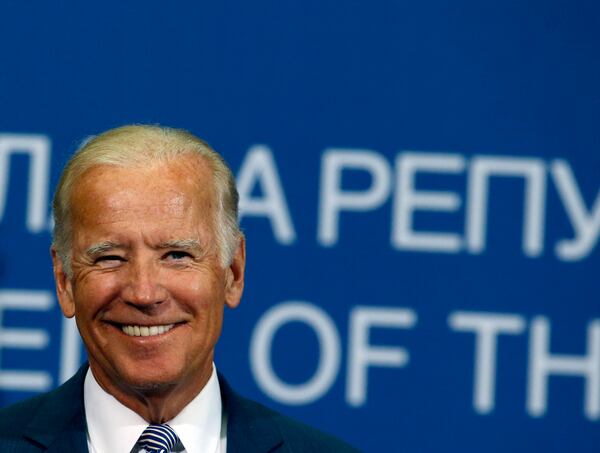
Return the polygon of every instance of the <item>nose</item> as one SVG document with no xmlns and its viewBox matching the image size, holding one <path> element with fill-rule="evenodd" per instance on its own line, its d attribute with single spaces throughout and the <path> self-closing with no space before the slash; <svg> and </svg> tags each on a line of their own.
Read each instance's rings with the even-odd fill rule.
<svg viewBox="0 0 600 453">
<path fill-rule="evenodd" d="M 150 260 L 138 260 L 130 262 L 129 271 L 127 275 L 127 283 L 123 289 L 122 296 L 126 303 L 142 308 L 149 307 L 164 302 L 167 297 L 167 292 L 160 280 L 160 269 Z"/>
</svg>

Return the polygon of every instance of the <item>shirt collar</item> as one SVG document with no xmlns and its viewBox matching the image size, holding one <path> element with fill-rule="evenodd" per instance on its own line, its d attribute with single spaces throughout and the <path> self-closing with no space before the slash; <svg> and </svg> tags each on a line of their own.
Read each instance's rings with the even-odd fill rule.
<svg viewBox="0 0 600 453">
<path fill-rule="evenodd" d="M 222 405 L 219 384 L 214 363 L 210 379 L 200 393 L 174 418 L 168 422 L 178 435 L 185 448 L 187 453 L 216 452 L 218 447 L 221 434 L 222 416 Z"/>
<path fill-rule="evenodd" d="M 102 389 L 94 377 L 92 372 L 88 369 L 84 384 L 84 402 L 88 432 L 88 442 L 91 451 L 98 453 L 121 451 L 129 452 L 148 424 L 142 417 L 122 404 L 115 398 Z M 219 384 L 214 363 L 210 379 L 202 390 L 180 413 L 167 423 L 174 429 L 184 446 L 187 453 L 214 452 L 218 451 L 222 420 L 222 407 Z"/>
</svg>

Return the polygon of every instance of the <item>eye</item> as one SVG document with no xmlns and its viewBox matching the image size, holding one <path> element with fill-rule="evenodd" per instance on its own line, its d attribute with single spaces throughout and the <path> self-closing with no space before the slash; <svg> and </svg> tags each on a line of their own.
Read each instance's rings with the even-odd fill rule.
<svg viewBox="0 0 600 453">
<path fill-rule="evenodd" d="M 181 261 L 187 259 L 191 259 L 192 257 L 193 256 L 189 253 L 184 251 L 169 251 L 169 252 L 165 254 L 165 258 L 168 259 L 176 261 Z"/>
<path fill-rule="evenodd" d="M 107 261 L 113 261 L 113 260 L 117 261 L 121 261 L 125 260 L 120 256 L 114 255 L 108 255 L 104 256 L 101 256 L 96 259 L 96 262 Z"/>
<path fill-rule="evenodd" d="M 101 256 L 95 259 L 94 263 L 102 267 L 114 267 L 118 266 L 126 260 L 122 257 L 117 255 L 104 255 L 106 256 Z"/>
</svg>

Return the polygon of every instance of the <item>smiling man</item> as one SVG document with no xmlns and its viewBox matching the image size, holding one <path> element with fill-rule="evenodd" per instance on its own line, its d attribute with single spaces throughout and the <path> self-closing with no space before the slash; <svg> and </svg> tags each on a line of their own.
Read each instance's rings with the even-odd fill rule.
<svg viewBox="0 0 600 453">
<path fill-rule="evenodd" d="M 58 298 L 64 316 L 74 317 L 90 360 L 73 378 L 56 390 L 0 411 L 0 449 L 4 452 L 58 451 L 110 453 L 149 452 L 336 452 L 355 451 L 342 442 L 236 395 L 216 372 L 213 353 L 221 331 L 224 307 L 234 308 L 239 304 L 244 287 L 245 241 L 238 225 L 236 183 L 224 160 L 205 143 L 186 131 L 154 126 L 135 125 L 111 130 L 87 141 L 67 164 L 57 188 L 53 202 L 55 225 L 52 254 Z"/>
</svg>

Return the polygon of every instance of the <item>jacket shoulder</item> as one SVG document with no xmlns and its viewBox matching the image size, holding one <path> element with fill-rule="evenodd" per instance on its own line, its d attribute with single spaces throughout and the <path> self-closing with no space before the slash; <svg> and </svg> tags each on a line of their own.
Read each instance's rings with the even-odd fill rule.
<svg viewBox="0 0 600 453">
<path fill-rule="evenodd" d="M 275 411 L 255 401 L 240 396 L 232 391 L 225 381 L 220 378 L 228 420 L 228 446 L 230 441 L 230 434 L 234 434 L 230 429 L 235 429 L 235 435 L 242 433 L 247 437 L 261 440 L 274 446 L 278 443 L 278 439 L 282 440 L 280 451 L 295 453 L 309 452 L 314 453 L 356 453 L 358 450 L 339 439 L 310 426 Z"/>
<path fill-rule="evenodd" d="M 51 391 L 0 409 L 0 451 L 7 452 L 21 452 L 38 451 L 47 447 L 56 440 L 60 440 L 62 435 L 66 435 L 68 445 L 81 444 L 81 437 L 85 442 L 85 418 L 83 406 L 83 381 L 87 367 L 83 366 L 77 374 L 62 385 Z"/>
<path fill-rule="evenodd" d="M 294 452 L 322 452 L 353 453 L 358 452 L 358 450 L 341 440 L 335 437 L 308 425 L 262 406 L 267 411 L 271 413 L 271 417 L 278 426 L 283 436 Z"/>
<path fill-rule="evenodd" d="M 37 413 L 47 396 L 47 394 L 42 394 L 0 409 L 0 436 L 2 439 L 13 438 L 20 438 L 24 430 L 31 421 L 33 416 Z"/>
</svg>

